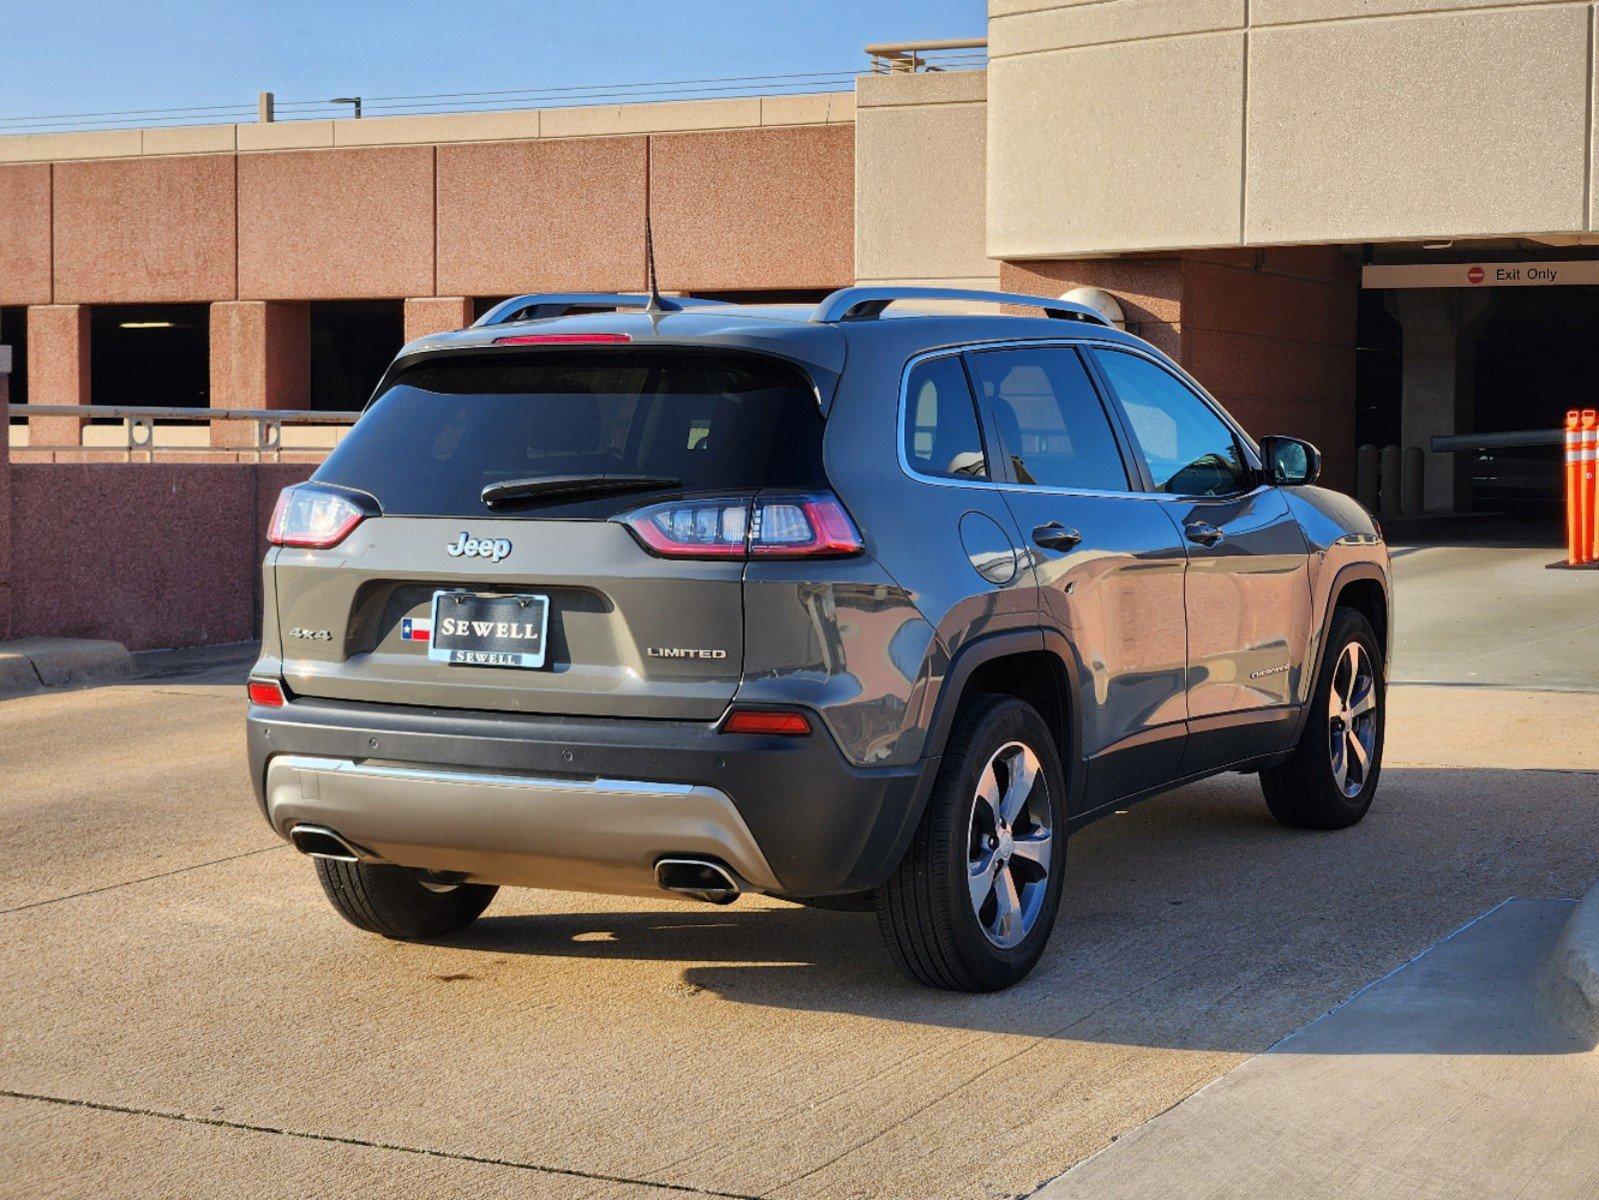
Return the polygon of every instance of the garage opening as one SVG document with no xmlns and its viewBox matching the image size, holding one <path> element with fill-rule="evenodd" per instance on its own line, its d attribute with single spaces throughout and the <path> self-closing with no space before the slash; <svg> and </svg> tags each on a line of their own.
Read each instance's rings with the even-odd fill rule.
<svg viewBox="0 0 1599 1200">
<path fill-rule="evenodd" d="M 1480 324 L 1475 349 L 1473 433 L 1490 433 L 1563 428 L 1566 410 L 1594 407 L 1599 396 L 1599 287 L 1495 288 L 1490 308 Z M 1553 445 L 1478 451 L 1472 455 L 1469 475 L 1473 509 L 1533 515 L 1554 520 L 1563 510 L 1563 447 Z"/>
<path fill-rule="evenodd" d="M 206 409 L 210 401 L 209 358 L 209 306 L 202 304 L 170 304 L 166 305 L 95 305 L 90 310 L 90 373 L 92 402 L 97 405 Z"/>
<path fill-rule="evenodd" d="M 311 353 L 310 408 L 323 411 L 358 411 L 366 404 L 383 372 L 404 342 L 403 301 L 396 300 L 313 302 L 309 307 Z"/>
</svg>

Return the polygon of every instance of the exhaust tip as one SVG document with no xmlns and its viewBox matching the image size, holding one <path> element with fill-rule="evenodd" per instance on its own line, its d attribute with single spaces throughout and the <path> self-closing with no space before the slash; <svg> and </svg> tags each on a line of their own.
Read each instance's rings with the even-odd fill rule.
<svg viewBox="0 0 1599 1200">
<path fill-rule="evenodd" d="M 659 886 L 668 891 L 717 905 L 727 905 L 735 901 L 744 889 L 742 885 L 729 869 L 712 860 L 702 859 L 666 858 L 656 863 L 656 877 Z"/>
<path fill-rule="evenodd" d="M 320 826 L 305 824 L 297 824 L 289 830 L 289 839 L 300 852 L 309 856 L 344 862 L 359 862 L 368 856 L 333 830 Z"/>
</svg>

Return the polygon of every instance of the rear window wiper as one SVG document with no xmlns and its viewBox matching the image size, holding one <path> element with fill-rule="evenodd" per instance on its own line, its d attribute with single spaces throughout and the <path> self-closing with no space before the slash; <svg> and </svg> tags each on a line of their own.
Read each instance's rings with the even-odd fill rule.
<svg viewBox="0 0 1599 1200">
<path fill-rule="evenodd" d="M 672 477 L 632 474 L 596 474 L 548 476 L 507 480 L 489 484 L 481 492 L 481 500 L 490 507 L 521 500 L 540 501 L 583 496 L 592 496 L 681 487 L 682 481 Z"/>
</svg>

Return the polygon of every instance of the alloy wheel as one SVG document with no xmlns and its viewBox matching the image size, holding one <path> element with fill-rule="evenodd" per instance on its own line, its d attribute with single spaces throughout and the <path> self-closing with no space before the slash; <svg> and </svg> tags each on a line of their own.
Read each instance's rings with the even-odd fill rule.
<svg viewBox="0 0 1599 1200">
<path fill-rule="evenodd" d="M 1052 863 L 1053 823 L 1051 796 L 1037 754 L 1025 744 L 1012 741 L 1000 747 L 989 759 L 979 776 L 971 810 L 968 843 L 968 882 L 971 905 L 987 940 L 1002 948 L 1010 948 L 1024 940 L 1042 913 Z"/>
<path fill-rule="evenodd" d="M 1360 643 L 1352 641 L 1344 649 L 1333 671 L 1328 701 L 1329 747 L 1331 766 L 1335 782 L 1345 797 L 1354 798 L 1363 790 L 1373 771 L 1377 731 L 1378 700 L 1375 670 L 1371 657 Z"/>
</svg>

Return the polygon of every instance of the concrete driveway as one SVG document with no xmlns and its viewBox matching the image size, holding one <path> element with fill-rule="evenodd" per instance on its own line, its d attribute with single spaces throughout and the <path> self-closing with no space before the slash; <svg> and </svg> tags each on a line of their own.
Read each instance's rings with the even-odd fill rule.
<svg viewBox="0 0 1599 1200">
<path fill-rule="evenodd" d="M 346 927 L 324 902 L 309 866 L 265 829 L 243 780 L 242 697 L 235 672 L 9 699 L 0 713 L 0 1194 L 24 1196 L 536 1196 L 992 1197 L 1024 1194 L 1224 1074 L 1506 897 L 1576 896 L 1599 874 L 1599 714 L 1591 694 L 1403 684 L 1392 689 L 1389 762 L 1378 803 L 1362 826 L 1337 834 L 1290 833 L 1271 823 L 1252 778 L 1221 778 L 1139 806 L 1075 836 L 1062 924 L 1038 972 L 1001 996 L 961 997 L 922 991 L 893 972 L 870 917 L 805 910 L 756 898 L 729 909 L 558 893 L 504 892 L 469 935 L 430 947 L 389 943 Z"/>
</svg>

